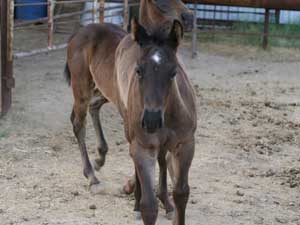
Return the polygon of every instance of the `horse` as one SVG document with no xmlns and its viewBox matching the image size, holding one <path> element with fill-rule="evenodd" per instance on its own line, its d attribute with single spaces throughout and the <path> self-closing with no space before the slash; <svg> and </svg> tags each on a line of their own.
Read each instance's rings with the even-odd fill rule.
<svg viewBox="0 0 300 225">
<path fill-rule="evenodd" d="M 169 151 L 173 185 L 173 197 L 175 205 L 175 216 L 173 220 L 173 225 L 185 225 L 185 212 L 189 194 L 188 174 L 195 151 L 195 140 L 194 136 L 197 125 L 197 116 L 194 90 L 177 58 L 176 52 L 183 34 L 182 24 L 175 20 L 169 34 L 158 29 L 149 34 L 137 21 L 133 20 L 131 25 L 132 29 L 131 35 L 124 38 L 119 45 L 116 52 L 115 79 L 118 96 L 118 108 L 124 120 L 127 140 L 130 144 L 130 154 L 134 162 L 136 173 L 136 183 L 135 194 L 136 202 L 135 209 L 141 212 L 144 225 L 154 225 L 156 221 L 158 208 L 154 189 L 155 161 L 165 161 L 165 151 Z M 168 196 L 165 192 L 161 202 L 168 208 Z M 166 182 L 166 177 L 160 176 L 160 183 Z M 167 190 L 166 186 L 162 185 L 163 191 Z"/>
<path fill-rule="evenodd" d="M 99 116 L 99 109 L 107 102 L 111 102 L 117 105 L 119 100 L 114 74 L 116 50 L 121 40 L 126 38 L 126 32 L 114 25 L 99 25 L 93 24 L 82 29 L 72 36 L 69 41 L 65 74 L 72 87 L 74 99 L 74 104 L 71 116 L 71 121 L 73 125 L 73 130 L 79 144 L 83 165 L 83 172 L 90 182 L 90 188 L 92 192 L 97 192 L 101 187 L 95 174 L 87 153 L 85 142 L 85 119 L 88 110 L 90 113 L 97 137 L 97 149 L 100 157 L 94 161 L 94 169 L 98 170 L 105 164 L 105 157 L 108 150 L 107 144 L 104 137 Z M 167 174 L 166 163 L 166 149 L 163 149 L 158 156 L 158 160 L 160 169 L 160 181 L 158 195 L 159 198 L 165 206 L 167 214 L 173 211 L 173 207 L 168 197 L 166 178 Z M 142 0 L 140 12 L 145 12 L 140 14 L 140 20 L 149 26 L 150 30 L 154 30 L 156 17 L 149 16 L 149 13 L 165 13 L 166 5 L 162 9 L 162 5 L 155 5 L 161 1 L 146 0 Z M 181 14 L 177 11 L 185 8 L 175 7 L 181 1 L 177 1 L 170 0 L 168 3 L 170 4 L 168 12 L 172 11 L 173 19 L 169 16 L 165 19 L 165 23 L 170 22 L 180 16 L 181 23 L 187 25 L 187 22 L 182 22 L 185 17 L 183 14 L 189 11 L 183 11 Z M 136 201 L 135 209 L 139 212 L 139 201 Z M 150 11 L 145 11 L 145 7 Z M 127 37 L 127 41 L 132 40 Z M 147 14 L 147 17 L 142 16 Z"/>
<path fill-rule="evenodd" d="M 98 170 L 104 165 L 106 156 L 108 149 L 107 143 L 104 136 L 99 116 L 99 112 L 102 106 L 108 102 L 115 102 L 116 96 L 110 92 L 114 87 L 112 83 L 112 75 L 114 71 L 115 59 L 115 52 L 121 40 L 128 34 L 115 25 L 100 25 L 92 24 L 80 30 L 71 37 L 68 46 L 67 61 L 65 69 L 65 75 L 70 84 L 72 79 L 72 86 L 79 86 L 73 88 L 74 102 L 74 108 L 78 108 L 83 107 L 84 109 L 81 116 L 83 121 L 79 123 L 78 128 L 74 128 L 75 135 L 78 140 L 84 168 L 83 175 L 90 180 L 90 186 L 99 182 L 94 173 L 94 171 L 88 156 L 84 139 L 85 134 L 80 135 L 76 134 L 75 130 L 85 130 L 81 125 L 85 118 L 86 112 L 86 108 L 89 108 L 89 113 L 91 116 L 97 139 L 97 151 L 100 157 L 94 161 L 94 169 Z M 156 1 L 150 0 L 141 0 L 140 9 L 140 21 L 151 30 L 157 24 L 171 22 L 175 19 L 179 20 L 183 24 L 185 24 L 185 30 L 189 30 L 189 28 L 192 23 L 191 13 L 189 11 L 180 0 L 160 0 Z M 100 92 L 95 86 L 95 80 L 106 83 Z M 134 185 L 131 186 L 127 192 L 132 192 Z M 108 83 L 104 80 L 107 78 L 110 79 Z M 71 116 L 71 121 L 73 121 L 74 113 Z"/>
<path fill-rule="evenodd" d="M 183 32 L 181 24 L 175 20 L 171 30 L 167 36 L 159 29 L 150 34 L 134 19 L 131 25 L 132 29 L 131 35 L 125 36 L 117 47 L 114 73 L 110 76 L 102 77 L 91 72 L 91 78 L 94 82 L 92 87 L 87 86 L 88 90 L 84 90 L 83 85 L 91 81 L 82 76 L 75 80 L 72 75 L 71 83 L 75 100 L 71 118 L 75 135 L 81 148 L 86 151 L 84 140 L 85 131 L 84 122 L 92 95 L 91 88 L 99 90 L 116 105 L 124 121 L 125 134 L 130 146 L 130 154 L 133 160 L 136 172 L 135 205 L 135 210 L 140 211 L 145 225 L 155 225 L 157 217 L 158 209 L 154 187 L 154 173 L 156 160 L 164 164 L 166 150 L 170 152 L 170 165 L 174 178 L 173 197 L 175 205 L 175 216 L 173 220 L 173 225 L 185 225 L 185 210 L 189 195 L 188 172 L 194 155 L 195 143 L 194 135 L 197 125 L 197 117 L 194 91 L 181 65 L 178 61 L 176 54 Z M 172 206 L 168 196 L 166 182 L 166 173 L 160 176 L 161 200 L 167 210 Z M 84 174 L 90 179 L 93 185 L 99 184 L 97 179 L 85 170 Z M 69 62 L 71 71 L 76 71 L 76 64 L 70 62 L 79 63 L 81 59 Z M 88 162 L 87 155 L 81 150 L 84 164 Z M 110 26 L 111 30 L 116 30 L 116 26 Z"/>
<path fill-rule="evenodd" d="M 184 32 L 190 32 L 193 27 L 193 14 L 189 11 L 181 0 L 157 0 L 155 1 L 151 0 L 149 1 L 141 0 L 139 13 L 140 23 L 150 32 L 157 28 L 157 23 L 164 27 L 168 31 L 168 25 L 175 19 L 180 21 L 184 28 Z M 126 183 L 123 188 L 124 193 L 130 194 L 134 191 L 135 185 L 135 176 L 132 176 Z M 162 161 L 161 164 L 160 162 L 161 168 L 165 168 Z M 168 217 L 173 217 L 167 213 Z M 163 155 L 161 158 L 165 158 Z"/>
</svg>

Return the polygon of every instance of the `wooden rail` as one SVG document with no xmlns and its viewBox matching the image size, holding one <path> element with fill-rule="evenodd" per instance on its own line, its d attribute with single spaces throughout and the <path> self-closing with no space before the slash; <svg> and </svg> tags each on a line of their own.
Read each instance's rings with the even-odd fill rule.
<svg viewBox="0 0 300 225">
<path fill-rule="evenodd" d="M 89 12 L 91 12 L 93 16 L 93 21 L 96 22 L 96 13 L 99 12 L 99 22 L 104 23 L 104 18 L 122 15 L 124 16 L 124 28 L 127 29 L 129 22 L 129 7 L 132 6 L 137 5 L 138 3 L 126 0 L 124 6 L 112 7 L 104 7 L 105 0 L 83 0 L 58 1 L 54 3 L 54 0 L 49 0 L 44 3 L 19 3 L 15 5 L 13 0 L 0 0 L 1 12 L 1 94 L 0 109 L 1 115 L 5 115 L 11 107 L 12 101 L 12 88 L 14 87 L 13 68 L 13 57 L 18 58 L 48 52 L 54 50 L 65 48 L 67 44 L 54 45 L 53 42 L 54 28 L 54 24 L 57 19 L 71 17 Z M 13 54 L 13 32 L 14 28 L 21 27 L 37 23 L 38 22 L 42 22 L 47 24 L 48 30 L 48 44 L 47 48 L 35 49 L 28 52 L 18 52 Z M 35 20 L 29 21 L 19 22 L 14 25 L 14 7 L 16 6 L 20 7 L 25 6 L 33 6 L 46 5 L 47 7 L 48 16 L 44 18 L 40 18 Z M 84 3 L 85 2 L 93 2 L 93 10 L 84 10 L 77 12 L 67 13 L 54 16 L 54 4 Z M 122 11 L 112 15 L 107 16 L 103 15 L 106 10 L 120 9 Z M 98 10 L 96 6 L 97 1 L 100 3 Z"/>
<path fill-rule="evenodd" d="M 120 0 L 110 0 L 109 2 L 123 3 L 123 6 L 119 7 L 104 7 L 105 0 L 70 0 L 56 1 L 55 4 L 63 4 L 76 3 L 93 2 L 95 7 L 91 10 L 84 10 L 77 12 L 68 13 L 54 16 L 53 12 L 54 0 L 49 0 L 45 3 L 19 3 L 14 6 L 14 0 L 0 0 L 1 4 L 1 53 L 1 99 L 0 106 L 1 116 L 7 113 L 11 106 L 12 95 L 10 90 L 14 87 L 13 68 L 13 56 L 19 58 L 58 49 L 65 48 L 67 44 L 55 45 L 53 43 L 54 24 L 57 19 L 65 18 L 83 14 L 83 13 L 92 12 L 94 22 L 96 19 L 96 13 L 99 13 L 99 22 L 103 23 L 105 17 L 112 17 L 120 14 L 108 16 L 103 15 L 105 11 L 118 8 L 123 10 L 124 23 L 123 25 L 124 29 L 128 29 L 129 19 L 129 7 L 138 5 L 138 1 Z M 269 21 L 270 13 L 269 9 L 276 9 L 276 20 L 279 21 L 279 10 L 283 9 L 288 10 L 300 10 L 300 0 L 182 0 L 186 3 L 194 4 L 193 9 L 195 15 L 198 10 L 197 7 L 198 4 L 221 5 L 260 8 L 265 8 L 265 13 L 264 30 L 262 34 L 236 33 L 238 35 L 261 35 L 263 38 L 263 47 L 267 49 L 269 34 Z M 13 54 L 13 31 L 14 27 L 23 27 L 38 22 L 45 22 L 48 26 L 48 47 L 40 49 L 32 50 L 28 52 L 21 52 Z M 27 6 L 30 5 L 47 5 L 48 9 L 48 16 L 46 17 L 31 21 L 18 22 L 14 25 L 14 7 L 17 6 Z M 195 18 L 192 40 L 192 54 L 195 58 L 197 51 L 197 18 Z M 96 1 L 100 3 L 98 9 L 95 9 Z M 279 37 L 279 35 L 272 35 L 272 37 Z M 213 28 L 215 28 L 215 22 L 213 22 Z M 230 32 L 230 34 L 236 34 L 231 32 Z M 217 33 L 217 31 L 211 31 Z"/>
</svg>

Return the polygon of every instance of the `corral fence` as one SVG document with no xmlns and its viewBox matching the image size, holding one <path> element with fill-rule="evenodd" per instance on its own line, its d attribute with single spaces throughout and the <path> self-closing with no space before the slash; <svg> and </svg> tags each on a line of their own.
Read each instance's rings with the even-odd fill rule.
<svg viewBox="0 0 300 225">
<path fill-rule="evenodd" d="M 300 11 L 300 0 L 182 0 L 186 3 L 189 3 L 190 7 L 189 8 L 194 11 L 195 19 L 194 24 L 194 28 L 192 36 L 192 53 L 195 57 L 197 46 L 197 33 L 200 28 L 202 32 L 209 33 L 218 35 L 219 34 L 225 35 L 223 34 L 242 36 L 262 37 L 262 48 L 266 50 L 269 44 L 269 39 L 272 38 L 300 39 L 300 34 L 290 35 L 292 34 L 270 34 L 269 26 L 271 21 L 271 17 L 274 17 L 273 23 L 280 24 L 280 14 L 281 10 Z M 255 15 L 263 18 L 262 21 L 253 21 L 259 23 L 263 22 L 263 32 L 240 32 L 223 28 L 230 27 L 234 22 L 241 21 L 242 16 L 249 14 Z M 258 9 L 258 11 L 249 10 L 249 8 L 254 9 Z M 245 10 L 238 10 L 237 7 L 243 8 Z"/>
<path fill-rule="evenodd" d="M 139 0 L 60 0 L 48 0 L 47 2 L 35 3 L 16 3 L 15 5 L 13 0 L 1 0 L 1 8 L 1 92 L 0 107 L 1 115 L 6 114 L 11 107 L 12 97 L 12 88 L 14 88 L 15 82 L 13 76 L 13 59 L 51 51 L 64 48 L 68 45 L 65 43 L 54 44 L 55 25 L 70 23 L 71 19 L 66 19 L 81 16 L 88 13 L 92 14 L 92 22 L 98 22 L 103 23 L 106 17 L 123 17 L 123 28 L 127 30 L 129 24 L 130 8 L 139 6 Z M 300 0 L 182 0 L 189 5 L 190 9 L 194 11 L 194 28 L 192 34 L 192 53 L 195 57 L 197 46 L 197 34 L 200 28 L 202 32 L 210 32 L 215 34 L 228 32 L 231 35 L 240 35 L 261 36 L 262 40 L 263 48 L 267 48 L 268 44 L 268 40 L 270 36 L 269 31 L 270 15 L 274 14 L 277 24 L 279 20 L 280 10 L 300 10 Z M 29 29 L 30 25 L 37 24 L 47 24 L 47 47 L 43 48 L 33 49 L 29 51 L 25 51 L 13 52 L 13 43 L 14 31 L 17 29 Z M 223 25 L 230 25 L 230 15 L 236 13 L 252 13 L 263 16 L 264 20 L 264 28 L 262 33 L 237 32 L 220 29 Z M 30 21 L 14 21 L 14 11 L 15 7 L 31 6 L 30 5 L 47 5 L 47 17 L 37 19 Z M 83 3 L 92 3 L 92 8 L 82 10 L 73 12 L 61 13 L 55 14 L 55 7 L 59 6 Z M 263 9 L 265 12 L 237 12 L 229 7 L 246 7 Z M 226 20 L 217 18 L 218 13 L 225 13 L 229 16 Z M 274 37 L 300 38 L 300 35 L 287 36 L 281 35 L 271 35 Z M 122 3 L 117 6 L 109 7 L 105 7 L 105 2 L 116 3 Z M 227 10 L 218 8 L 218 6 L 228 6 Z M 113 11 L 115 12 L 108 15 L 104 13 Z M 201 17 L 201 12 L 205 14 Z"/>
<path fill-rule="evenodd" d="M 122 3 L 117 6 L 105 7 L 105 0 L 63 0 L 59 1 L 49 0 L 47 2 L 27 3 L 16 3 L 12 0 L 1 0 L 1 59 L 1 92 L 0 107 L 1 115 L 5 115 L 11 107 L 12 99 L 12 90 L 15 86 L 15 81 L 13 75 L 13 61 L 15 58 L 19 58 L 65 48 L 67 43 L 54 44 L 54 29 L 56 25 L 69 23 L 72 20 L 66 20 L 66 18 L 72 18 L 75 16 L 82 16 L 85 14 L 92 14 L 92 22 L 97 23 L 103 23 L 106 18 L 110 17 L 123 16 L 123 28 L 127 30 L 129 23 L 129 7 L 138 6 L 139 2 L 135 0 L 113 1 L 108 2 Z M 47 47 L 43 48 L 32 49 L 29 51 L 14 52 L 13 47 L 14 31 L 17 29 L 31 29 L 30 25 L 34 25 L 35 24 L 47 24 Z M 14 12 L 16 7 L 35 6 L 43 6 L 47 6 L 47 17 L 26 21 L 14 21 Z M 92 8 L 83 10 L 55 15 L 55 6 L 83 3 L 88 3 L 88 2 L 92 3 Z M 116 11 L 109 15 L 104 14 L 109 11 Z"/>
</svg>

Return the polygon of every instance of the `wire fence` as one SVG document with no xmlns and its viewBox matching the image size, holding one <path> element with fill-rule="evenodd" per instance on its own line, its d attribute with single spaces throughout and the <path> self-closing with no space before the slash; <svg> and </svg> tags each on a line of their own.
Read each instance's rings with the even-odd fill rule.
<svg viewBox="0 0 300 225">
<path fill-rule="evenodd" d="M 49 0 L 44 3 L 19 3 L 14 5 L 13 7 L 35 6 L 40 5 L 47 5 L 47 17 L 40 18 L 28 21 L 18 21 L 13 25 L 14 30 L 40 29 L 42 27 L 48 31 L 47 40 L 47 44 L 44 48 L 32 49 L 28 51 L 16 52 L 13 53 L 14 58 L 18 58 L 22 57 L 29 56 L 54 50 L 65 48 L 67 45 L 67 43 L 54 44 L 54 39 L 56 28 L 60 25 L 67 25 L 71 23 L 79 23 L 82 25 L 86 25 L 90 23 L 102 23 L 107 20 L 112 21 L 112 18 L 116 18 L 120 25 L 126 29 L 129 25 L 129 7 L 136 6 L 139 4 L 137 1 L 132 1 L 124 0 L 124 3 L 109 3 L 111 5 L 106 5 L 104 0 L 96 1 L 98 0 L 81 0 L 59 1 Z M 55 7 L 62 5 L 78 4 L 79 3 L 84 4 L 81 10 L 73 12 L 61 13 L 55 14 Z M 14 10 L 9 13 L 13 14 Z"/>
<path fill-rule="evenodd" d="M 116 22 L 126 30 L 129 28 L 130 8 L 139 5 L 139 0 L 114 0 L 109 2 L 119 4 L 107 6 L 105 0 L 61 0 L 63 1 L 48 0 L 44 3 L 20 3 L 14 4 L 14 1 L 8 0 L 1 0 L 1 6 L 1 93 L 0 111 L 4 114 L 8 111 L 11 105 L 11 98 L 12 94 L 11 90 L 14 86 L 13 69 L 13 59 L 47 52 L 67 47 L 67 39 L 62 39 L 56 40 L 59 34 L 69 34 L 75 31 L 74 28 L 70 30 L 74 24 L 85 25 L 89 23 L 102 23 L 106 20 L 115 20 L 109 22 Z M 198 33 L 212 33 L 214 37 L 225 35 L 248 36 L 261 38 L 263 47 L 267 48 L 270 37 L 275 38 L 284 38 L 289 41 L 292 39 L 300 39 L 300 32 L 296 28 L 295 32 L 284 33 L 275 33 L 270 31 L 270 25 L 275 24 L 282 24 L 298 22 L 299 11 L 280 11 L 283 9 L 296 9 L 300 10 L 300 0 L 280 0 L 285 4 L 278 4 L 279 1 L 249 1 L 233 0 L 229 1 L 221 0 L 186 0 L 186 2 L 194 13 L 194 28 L 192 34 L 192 55 L 195 56 L 197 52 Z M 14 12 L 16 7 L 37 6 L 47 6 L 47 16 L 42 18 L 29 21 L 22 21 L 14 20 Z M 37 46 L 36 39 L 30 37 L 34 30 L 43 30 L 42 34 L 38 39 L 42 40 L 44 47 Z M 18 32 L 27 32 L 29 38 L 16 40 L 16 43 L 13 42 L 14 36 Z M 63 12 L 64 6 L 70 6 L 78 4 L 82 6 L 77 10 L 72 10 L 67 12 Z M 256 30 L 249 29 L 243 22 L 260 24 L 260 29 Z M 32 42 L 32 46 L 29 46 L 29 50 L 18 49 L 18 46 L 27 46 L 27 41 Z M 244 24 L 236 29 L 236 22 Z M 242 8 L 235 6 L 249 6 Z M 214 4 L 221 4 L 222 1 L 223 6 Z"/>
</svg>

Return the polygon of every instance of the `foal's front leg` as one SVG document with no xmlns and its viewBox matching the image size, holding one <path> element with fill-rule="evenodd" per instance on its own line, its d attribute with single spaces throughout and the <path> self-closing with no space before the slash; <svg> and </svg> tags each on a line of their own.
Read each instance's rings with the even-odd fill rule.
<svg viewBox="0 0 300 225">
<path fill-rule="evenodd" d="M 175 216 L 173 220 L 173 225 L 185 225 L 185 215 L 186 207 L 189 197 L 190 190 L 188 180 L 188 175 L 192 160 L 194 155 L 194 151 L 195 147 L 194 138 L 191 138 L 191 140 L 187 142 L 178 145 L 177 149 L 172 149 L 171 155 L 172 171 L 175 173 L 173 178 L 174 182 L 173 193 L 173 197 L 175 205 Z"/>
<path fill-rule="evenodd" d="M 141 189 L 141 198 L 139 206 L 141 211 L 143 221 L 145 225 L 155 225 L 157 219 L 158 209 L 158 205 L 155 192 L 155 166 L 157 157 L 158 149 L 146 149 L 139 145 L 137 142 L 133 141 L 130 147 L 130 152 L 135 165 L 136 170 Z"/>
</svg>

